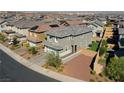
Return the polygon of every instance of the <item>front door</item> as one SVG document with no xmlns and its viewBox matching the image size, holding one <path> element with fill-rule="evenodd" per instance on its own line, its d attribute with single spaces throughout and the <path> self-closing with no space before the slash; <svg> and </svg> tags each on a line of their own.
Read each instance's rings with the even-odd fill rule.
<svg viewBox="0 0 124 93">
<path fill-rule="evenodd" d="M 77 52 L 77 45 L 75 45 L 75 52 Z"/>
<path fill-rule="evenodd" d="M 78 52 L 77 51 L 77 45 L 72 45 L 72 53 Z"/>
</svg>

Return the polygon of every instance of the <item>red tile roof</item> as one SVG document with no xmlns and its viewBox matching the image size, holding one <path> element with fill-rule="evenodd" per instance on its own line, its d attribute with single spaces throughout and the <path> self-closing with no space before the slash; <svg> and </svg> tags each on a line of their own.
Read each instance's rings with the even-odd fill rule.
<svg viewBox="0 0 124 93">
<path fill-rule="evenodd" d="M 33 13 L 24 13 L 24 16 L 31 17 L 33 16 Z"/>
<path fill-rule="evenodd" d="M 52 28 L 47 24 L 41 24 L 41 26 L 40 24 L 36 30 L 36 32 L 42 32 L 50 30 Z"/>
<path fill-rule="evenodd" d="M 66 22 L 71 25 L 78 25 L 82 23 L 82 21 L 80 20 L 67 20 Z"/>
</svg>

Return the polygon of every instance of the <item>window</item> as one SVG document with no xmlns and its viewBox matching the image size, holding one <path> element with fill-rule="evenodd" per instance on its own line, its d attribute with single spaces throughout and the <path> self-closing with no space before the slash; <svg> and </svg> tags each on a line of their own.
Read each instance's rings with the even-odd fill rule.
<svg viewBox="0 0 124 93">
<path fill-rule="evenodd" d="M 49 26 L 54 28 L 55 27 L 60 27 L 56 24 L 54 24 L 52 25 Z"/>
<path fill-rule="evenodd" d="M 55 42 L 58 43 L 57 38 L 55 38 Z"/>
<path fill-rule="evenodd" d="M 72 40 L 72 37 L 70 35 L 69 40 Z"/>
<path fill-rule="evenodd" d="M 34 33 L 34 37 L 37 37 L 36 33 L 35 35 Z"/>
<path fill-rule="evenodd" d="M 52 39 L 54 37 L 50 36 L 49 35 L 49 39 Z"/>
<path fill-rule="evenodd" d="M 32 33 L 30 31 L 30 36 L 32 36 Z"/>
</svg>

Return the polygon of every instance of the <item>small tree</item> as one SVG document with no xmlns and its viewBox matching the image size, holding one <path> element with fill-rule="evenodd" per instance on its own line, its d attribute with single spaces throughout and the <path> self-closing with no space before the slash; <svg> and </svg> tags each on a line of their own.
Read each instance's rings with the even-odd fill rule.
<svg viewBox="0 0 124 93">
<path fill-rule="evenodd" d="M 112 26 L 112 22 L 108 21 L 107 22 L 105 25 L 106 26 Z"/>
<path fill-rule="evenodd" d="M 0 34 L 0 41 L 4 42 L 6 38 L 5 37 L 4 35 Z"/>
<path fill-rule="evenodd" d="M 47 61 L 46 61 L 49 66 L 52 66 L 56 68 L 56 69 L 60 67 L 61 65 L 61 59 L 60 59 L 58 54 L 56 54 L 53 52 L 49 53 L 48 53 L 46 57 Z"/>
<path fill-rule="evenodd" d="M 117 58 L 113 57 L 115 58 L 111 58 L 109 63 L 104 72 L 105 72 L 106 75 L 111 79 L 117 81 L 124 81 L 124 57 Z"/>
<path fill-rule="evenodd" d="M 97 50 L 99 44 L 95 41 L 92 41 L 92 45 L 90 49 L 94 51 L 98 51 Z"/>
<path fill-rule="evenodd" d="M 99 56 L 101 56 L 106 53 L 107 49 L 106 47 L 100 47 L 99 54 Z"/>
<path fill-rule="evenodd" d="M 32 54 L 36 54 L 37 53 L 36 48 L 37 47 L 29 47 L 28 51 Z"/>
<path fill-rule="evenodd" d="M 13 37 L 13 45 L 17 45 L 19 42 L 17 39 L 17 37 Z"/>
<path fill-rule="evenodd" d="M 106 44 L 108 44 L 107 41 L 108 40 L 103 40 L 102 43 L 103 48 L 104 47 L 108 47 L 108 45 Z"/>
</svg>

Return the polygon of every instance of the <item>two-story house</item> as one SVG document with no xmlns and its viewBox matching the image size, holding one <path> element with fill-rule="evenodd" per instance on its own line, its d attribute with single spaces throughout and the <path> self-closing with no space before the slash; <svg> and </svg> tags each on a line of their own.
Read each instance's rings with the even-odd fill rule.
<svg viewBox="0 0 124 93">
<path fill-rule="evenodd" d="M 24 19 L 17 20 L 9 21 L 4 28 L 7 30 L 11 30 L 16 32 L 25 36 L 28 36 L 28 30 L 34 26 L 37 25 L 41 24 L 43 22 L 41 20 L 37 20 L 22 18 Z"/>
<path fill-rule="evenodd" d="M 104 15 L 104 17 L 99 17 L 96 19 L 100 21 L 104 24 L 108 23 L 107 22 L 107 19 Z"/>
<path fill-rule="evenodd" d="M 26 36 L 23 35 L 18 33 L 15 33 L 15 37 L 17 37 L 17 39 L 21 44 L 22 42 L 27 40 Z"/>
<path fill-rule="evenodd" d="M 92 43 L 92 29 L 88 27 L 78 26 L 68 26 L 70 27 L 65 27 L 60 29 L 60 28 L 49 31 L 45 34 L 47 34 L 47 39 L 44 43 L 45 46 L 44 51 L 46 52 L 50 52 L 52 51 L 59 54 L 60 57 L 66 56 L 66 55 L 77 52 L 77 50 L 83 47 L 86 48 Z"/>
<path fill-rule="evenodd" d="M 50 28 L 51 27 L 47 24 L 42 24 L 34 26 L 28 31 L 28 37 L 27 35 L 28 41 L 30 46 L 39 46 L 40 45 L 41 46 L 43 41 L 47 38 L 46 37 L 45 32 L 49 30 Z"/>
<path fill-rule="evenodd" d="M 91 23 L 89 26 L 90 27 L 93 29 L 93 37 L 102 37 L 103 36 L 104 28 L 104 23 L 100 22 L 102 21 L 96 20 L 92 22 Z"/>
<path fill-rule="evenodd" d="M 11 38 L 12 40 L 15 35 L 15 31 L 10 30 L 6 30 L 2 32 L 4 33 L 4 35 L 9 39 L 11 40 Z"/>
</svg>

